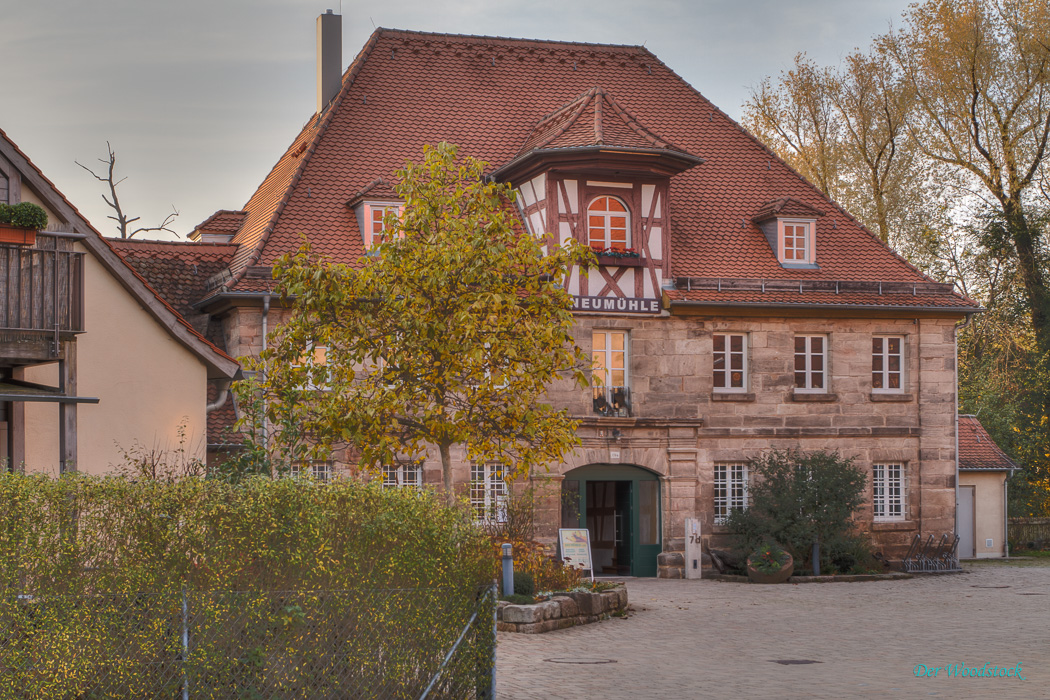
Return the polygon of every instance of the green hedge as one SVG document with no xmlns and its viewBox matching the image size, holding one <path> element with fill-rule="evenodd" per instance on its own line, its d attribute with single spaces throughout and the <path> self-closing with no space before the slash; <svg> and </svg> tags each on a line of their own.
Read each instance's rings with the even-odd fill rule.
<svg viewBox="0 0 1050 700">
<path fill-rule="evenodd" d="M 237 485 L 191 477 L 172 482 L 72 475 L 60 479 L 4 473 L 0 483 L 0 588 L 21 593 L 110 594 L 180 590 L 184 584 L 192 590 L 288 590 L 472 586 L 491 581 L 494 572 L 485 536 L 472 525 L 467 511 L 446 507 L 429 491 L 389 489 L 345 479 L 327 485 L 307 479 L 250 479 Z"/>
<path fill-rule="evenodd" d="M 325 485 L 311 480 L 253 479 L 236 485 L 193 477 L 171 482 L 71 475 L 57 479 L 9 474 L 0 476 L 0 654 L 0 698 L 175 697 L 186 683 L 193 697 L 417 697 L 475 612 L 478 620 L 443 679 L 438 696 L 461 697 L 480 682 L 491 654 L 493 599 L 486 594 L 495 572 L 486 537 L 472 524 L 467 510 L 446 507 L 430 493 L 343 481 Z"/>
</svg>

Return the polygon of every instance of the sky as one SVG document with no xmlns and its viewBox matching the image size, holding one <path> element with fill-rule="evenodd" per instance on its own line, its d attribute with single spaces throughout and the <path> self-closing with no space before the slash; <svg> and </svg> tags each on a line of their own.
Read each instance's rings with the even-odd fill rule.
<svg viewBox="0 0 1050 700">
<path fill-rule="evenodd" d="M 117 155 L 117 175 L 128 178 L 117 189 L 124 212 L 154 226 L 174 207 L 181 213 L 172 226 L 183 237 L 216 210 L 241 208 L 316 108 L 316 17 L 330 8 L 343 15 L 343 64 L 347 67 L 375 27 L 645 46 L 720 108 L 738 120 L 750 88 L 790 67 L 796 53 L 805 52 L 820 64 L 833 64 L 899 22 L 909 0 L 540 0 L 509 2 L 502 0 L 382 0 L 33 0 L 0 0 L 0 64 L 4 77 L 0 90 L 0 127 L 104 235 L 117 235 L 101 196 L 105 188 L 74 162 L 101 169 L 108 139 Z"/>
</svg>

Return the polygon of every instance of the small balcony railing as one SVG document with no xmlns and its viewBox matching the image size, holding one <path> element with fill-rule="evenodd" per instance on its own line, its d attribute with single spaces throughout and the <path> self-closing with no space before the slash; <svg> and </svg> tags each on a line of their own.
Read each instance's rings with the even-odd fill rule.
<svg viewBox="0 0 1050 700">
<path fill-rule="evenodd" d="M 84 331 L 83 294 L 83 253 L 73 252 L 73 241 L 41 232 L 34 247 L 0 245 L 0 331 L 64 333 Z"/>
<path fill-rule="evenodd" d="M 599 415 L 613 417 L 627 417 L 631 416 L 630 391 L 628 387 L 618 386 L 600 386 L 592 388 L 593 396 L 593 411 Z"/>
</svg>

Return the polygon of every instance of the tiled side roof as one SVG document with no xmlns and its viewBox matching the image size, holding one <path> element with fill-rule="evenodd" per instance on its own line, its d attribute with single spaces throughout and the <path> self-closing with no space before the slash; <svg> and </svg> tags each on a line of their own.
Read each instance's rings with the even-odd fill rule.
<svg viewBox="0 0 1050 700">
<path fill-rule="evenodd" d="M 543 142 L 531 134 L 546 119 L 554 132 L 565 123 L 585 122 L 581 110 L 558 114 L 598 86 L 648 133 L 706 161 L 671 178 L 669 202 L 672 276 L 883 281 L 917 283 L 929 281 L 718 109 L 643 47 L 592 45 L 378 29 L 345 74 L 339 96 L 326 113 L 312 119 L 245 207 L 250 214 L 234 241 L 241 244 L 228 286 L 237 290 L 248 265 L 270 266 L 279 255 L 297 250 L 304 235 L 316 251 L 337 262 L 355 262 L 364 252 L 356 217 L 346 203 L 378 178 L 389 178 L 407 159 L 420 160 L 424 144 L 444 140 L 459 145 L 461 154 L 480 158 L 497 167 L 513 161 L 525 145 Z M 766 203 L 789 199 L 811 210 L 828 212 L 816 223 L 817 270 L 792 270 L 781 268 L 753 217 Z"/>
<path fill-rule="evenodd" d="M 1006 470 L 1017 469 L 1018 465 L 1006 455 L 992 439 L 983 426 L 974 415 L 959 415 L 959 469 L 964 470 Z"/>
<path fill-rule="evenodd" d="M 199 243 L 155 241 L 128 239 L 111 239 L 110 244 L 167 302 L 193 326 L 195 330 L 206 337 L 209 316 L 198 311 L 191 305 L 205 295 L 207 280 L 213 275 L 228 267 L 237 250 L 237 246 Z M 223 343 L 215 343 L 215 339 L 207 338 L 222 348 Z"/>
<path fill-rule="evenodd" d="M 235 234 L 240 228 L 247 215 L 247 211 L 241 210 L 218 210 L 205 220 L 196 226 L 194 230 L 221 233 Z"/>
<path fill-rule="evenodd" d="M 672 304 L 712 306 L 745 304 L 754 306 L 791 307 L 825 306 L 830 307 L 865 307 L 949 310 L 977 308 L 977 304 L 953 291 L 951 285 L 924 282 L 898 283 L 843 281 L 818 279 L 815 271 L 808 278 L 800 277 L 796 280 L 772 279 L 678 278 L 674 289 L 664 290 L 665 297 Z"/>
</svg>

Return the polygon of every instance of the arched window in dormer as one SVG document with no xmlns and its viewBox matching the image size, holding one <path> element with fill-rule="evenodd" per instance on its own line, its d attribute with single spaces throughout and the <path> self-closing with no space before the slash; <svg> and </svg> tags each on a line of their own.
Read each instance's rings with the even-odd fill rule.
<svg viewBox="0 0 1050 700">
<path fill-rule="evenodd" d="M 600 196 L 592 200 L 587 210 L 588 220 L 588 233 L 589 245 L 596 250 L 624 250 L 630 247 L 630 213 L 625 203 L 617 197 L 609 196 Z"/>
</svg>

